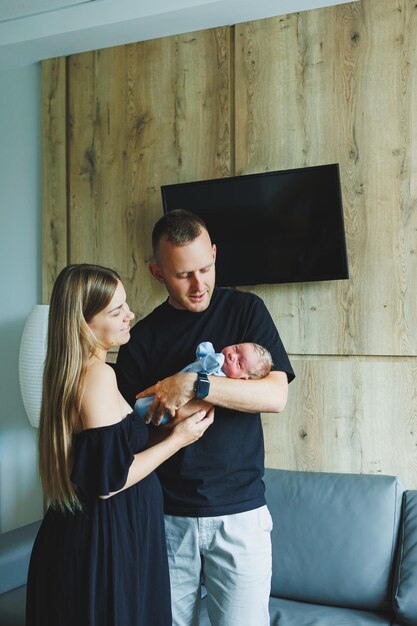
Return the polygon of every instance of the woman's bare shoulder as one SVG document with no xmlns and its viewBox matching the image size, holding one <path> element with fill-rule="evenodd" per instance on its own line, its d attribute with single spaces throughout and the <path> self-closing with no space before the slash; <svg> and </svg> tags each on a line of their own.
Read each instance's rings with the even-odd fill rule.
<svg viewBox="0 0 417 626">
<path fill-rule="evenodd" d="M 108 383 L 106 384 L 113 383 L 117 387 L 115 371 L 110 365 L 98 359 L 91 359 L 87 364 L 85 379 L 86 383 L 94 385 L 97 384 Z"/>
<path fill-rule="evenodd" d="M 120 404 L 120 395 L 118 390 L 115 372 L 111 366 L 99 360 L 95 360 L 88 363 L 84 381 L 81 409 L 82 424 L 84 429 L 110 425 L 118 422 L 125 416 L 121 413 Z"/>
</svg>

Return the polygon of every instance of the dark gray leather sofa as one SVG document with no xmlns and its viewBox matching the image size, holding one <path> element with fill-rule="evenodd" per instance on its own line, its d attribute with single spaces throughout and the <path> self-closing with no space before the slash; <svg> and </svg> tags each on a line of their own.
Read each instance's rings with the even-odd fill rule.
<svg viewBox="0 0 417 626">
<path fill-rule="evenodd" d="M 417 626 L 417 491 L 406 491 L 395 477 L 299 472 L 267 469 L 265 477 L 267 500 L 274 522 L 272 537 L 273 549 L 273 572 L 270 605 L 271 626 Z M 30 552 L 39 523 L 35 523 L 0 536 L 0 626 L 24 626 L 25 583 Z M 210 624 L 203 598 L 200 624 L 206 626 Z M 260 626 L 254 623 L 240 626 Z"/>
<path fill-rule="evenodd" d="M 389 476 L 298 472 L 267 469 L 265 477 L 267 502 L 274 522 L 272 535 L 273 555 L 273 570 L 270 603 L 270 625 L 276 626 L 417 626 L 417 491 L 405 491 L 399 480 Z M 206 606 L 203 599 L 200 626 L 209 626 Z M 242 624 L 242 626 L 260 626 L 255 624 Z"/>
</svg>

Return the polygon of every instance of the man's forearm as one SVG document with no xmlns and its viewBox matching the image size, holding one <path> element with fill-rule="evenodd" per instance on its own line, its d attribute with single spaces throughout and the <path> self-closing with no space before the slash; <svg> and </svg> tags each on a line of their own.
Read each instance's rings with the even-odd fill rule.
<svg viewBox="0 0 417 626">
<path fill-rule="evenodd" d="M 238 410 L 245 412 L 266 412 L 279 413 L 284 409 L 287 401 L 288 389 L 288 381 L 286 372 L 271 372 L 267 377 L 259 380 L 244 380 L 210 376 L 210 391 L 205 400 L 215 406 Z"/>
<path fill-rule="evenodd" d="M 247 412 L 270 412 L 279 413 L 285 408 L 288 390 L 288 381 L 286 372 L 273 371 L 266 378 L 259 380 L 249 380 L 233 379 L 224 377 L 210 376 L 210 392 L 204 400 L 211 405 Z M 139 394 L 138 397 L 147 397 L 154 394 L 154 399 L 148 412 L 149 416 L 162 417 L 166 410 L 173 416 L 191 400 L 195 399 L 195 393 L 194 389 L 197 373 L 190 372 L 176 374 L 161 381 Z"/>
</svg>

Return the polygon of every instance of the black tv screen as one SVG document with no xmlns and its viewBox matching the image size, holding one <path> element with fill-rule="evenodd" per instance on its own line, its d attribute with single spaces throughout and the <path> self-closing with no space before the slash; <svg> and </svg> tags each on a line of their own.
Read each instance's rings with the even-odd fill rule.
<svg viewBox="0 0 417 626">
<path fill-rule="evenodd" d="M 164 213 L 179 208 L 192 211 L 202 217 L 217 248 L 216 271 L 216 285 L 221 286 L 245 286 L 269 283 L 288 283 L 344 279 L 348 278 L 348 268 L 339 172 L 338 164 L 326 165 L 201 181 L 161 186 Z"/>
</svg>

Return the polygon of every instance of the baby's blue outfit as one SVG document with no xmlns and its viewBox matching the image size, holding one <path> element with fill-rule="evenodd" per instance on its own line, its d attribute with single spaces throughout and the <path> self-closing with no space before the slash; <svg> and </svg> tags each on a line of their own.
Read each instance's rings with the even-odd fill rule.
<svg viewBox="0 0 417 626">
<path fill-rule="evenodd" d="M 219 376 L 226 376 L 222 369 L 225 358 L 223 354 L 215 352 L 211 342 L 203 342 L 198 345 L 196 351 L 196 360 L 181 370 L 181 372 L 196 372 Z M 154 398 L 154 395 L 148 397 L 139 399 L 135 403 L 134 408 L 135 412 L 140 416 L 144 418 Z M 167 423 L 169 419 L 169 415 L 165 414 L 159 424 L 163 424 Z"/>
</svg>

